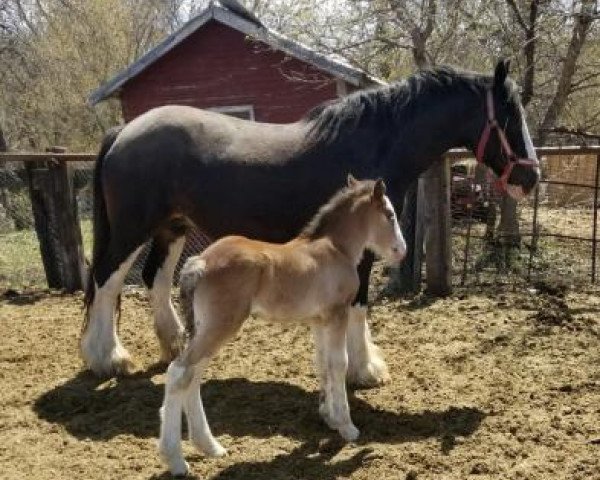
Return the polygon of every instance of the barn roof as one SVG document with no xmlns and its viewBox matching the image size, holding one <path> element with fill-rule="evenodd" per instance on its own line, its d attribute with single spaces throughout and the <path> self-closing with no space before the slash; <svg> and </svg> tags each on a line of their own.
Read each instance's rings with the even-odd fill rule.
<svg viewBox="0 0 600 480">
<path fill-rule="evenodd" d="M 385 82 L 369 75 L 364 71 L 354 67 L 341 58 L 324 55 L 265 26 L 252 13 L 247 11 L 236 1 L 226 0 L 219 2 L 211 2 L 208 7 L 190 20 L 181 28 L 169 36 L 154 48 L 102 85 L 90 95 L 89 102 L 93 105 L 105 99 L 118 94 L 122 86 L 169 52 L 200 28 L 212 20 L 217 21 L 266 44 L 273 48 L 312 65 L 317 68 L 349 83 L 357 87 L 362 87 L 380 84 L 385 84 Z"/>
</svg>

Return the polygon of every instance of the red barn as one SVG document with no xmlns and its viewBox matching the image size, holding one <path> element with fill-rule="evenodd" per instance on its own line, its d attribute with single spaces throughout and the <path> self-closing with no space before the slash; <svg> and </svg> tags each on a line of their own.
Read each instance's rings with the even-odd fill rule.
<svg viewBox="0 0 600 480">
<path fill-rule="evenodd" d="M 268 28 L 236 2 L 223 1 L 223 5 L 215 2 L 154 48 L 94 92 L 89 99 L 94 104 L 112 96 L 120 97 L 124 120 L 129 121 L 149 109 L 166 104 L 180 104 L 216 110 L 257 121 L 281 123 L 295 121 L 316 105 L 357 89 L 383 83 L 339 59 L 323 55 Z"/>
</svg>

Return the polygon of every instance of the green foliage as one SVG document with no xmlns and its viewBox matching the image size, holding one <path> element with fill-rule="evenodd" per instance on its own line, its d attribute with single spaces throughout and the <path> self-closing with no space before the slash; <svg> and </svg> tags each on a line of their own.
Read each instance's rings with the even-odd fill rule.
<svg viewBox="0 0 600 480">
<path fill-rule="evenodd" d="M 33 227 L 34 222 L 29 194 L 24 190 L 20 190 L 17 192 L 8 194 L 9 205 L 5 205 L 7 217 L 11 220 L 12 226 L 16 230 L 24 230 Z"/>
<path fill-rule="evenodd" d="M 120 122 L 118 102 L 106 102 L 95 109 L 87 103 L 88 94 L 138 57 L 167 33 L 161 1 L 135 2 L 119 0 L 48 0 L 30 8 L 29 15 L 23 14 L 15 29 L 0 34 L 0 46 L 5 42 L 13 47 L 0 51 L 0 62 L 9 67 L 0 71 L 0 121 L 6 125 L 9 146 L 13 149 L 40 150 L 52 145 L 63 145 L 74 151 L 96 150 L 102 131 Z M 23 3 L 18 0 L 7 0 L 16 4 Z"/>
<path fill-rule="evenodd" d="M 34 228 L 6 233 L 0 233 L 0 288 L 14 288 L 43 287 L 47 285 L 37 237 Z M 90 219 L 81 222 L 84 251 L 88 258 L 91 253 L 92 239 L 92 225 Z"/>
</svg>

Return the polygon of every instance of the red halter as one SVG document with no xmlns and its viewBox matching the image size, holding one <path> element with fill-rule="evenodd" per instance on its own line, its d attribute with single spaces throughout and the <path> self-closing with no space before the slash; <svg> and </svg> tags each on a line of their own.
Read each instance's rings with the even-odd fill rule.
<svg viewBox="0 0 600 480">
<path fill-rule="evenodd" d="M 502 148 L 508 160 L 501 175 L 496 182 L 496 187 L 505 192 L 507 191 L 508 179 L 515 165 L 519 165 L 528 166 L 534 168 L 539 168 L 539 163 L 537 159 L 533 158 L 521 158 L 516 156 L 511 147 L 504 131 L 499 125 L 495 117 L 494 103 L 492 91 L 488 88 L 486 96 L 487 114 L 488 119 L 485 127 L 482 133 L 477 147 L 476 158 L 479 163 L 483 163 L 484 154 L 492 129 L 495 129 L 498 133 Z"/>
</svg>

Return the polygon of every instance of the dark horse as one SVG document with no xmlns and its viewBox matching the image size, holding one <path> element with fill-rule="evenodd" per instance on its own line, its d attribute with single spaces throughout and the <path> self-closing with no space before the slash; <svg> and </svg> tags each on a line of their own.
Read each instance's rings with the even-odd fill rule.
<svg viewBox="0 0 600 480">
<path fill-rule="evenodd" d="M 95 167 L 94 248 L 86 301 L 87 314 L 81 341 L 82 358 L 95 373 L 102 375 L 127 372 L 132 363 L 118 338 L 114 319 L 116 304 L 126 274 L 145 242 L 154 240 L 142 274 L 152 305 L 163 360 L 170 360 L 178 346 L 182 327 L 171 302 L 170 293 L 175 266 L 183 247 L 186 232 L 192 223 L 214 240 L 230 233 L 271 242 L 284 242 L 294 237 L 323 203 L 343 185 L 349 172 L 359 178 L 383 177 L 388 187 L 388 195 L 396 210 L 400 212 L 406 188 L 449 148 L 467 146 L 504 181 L 504 188 L 514 197 L 522 197 L 533 189 L 539 177 L 535 154 L 514 82 L 507 78 L 509 63 L 500 61 L 492 77 L 443 68 L 417 73 L 401 83 L 357 93 L 317 107 L 297 123 L 279 125 L 250 122 L 185 106 L 167 106 L 151 110 L 105 138 Z M 358 268 L 361 286 L 349 319 L 348 332 L 349 380 L 362 385 L 377 384 L 388 379 L 387 368 L 371 339 L 366 320 L 367 286 L 374 255 L 366 252 Z"/>
</svg>

